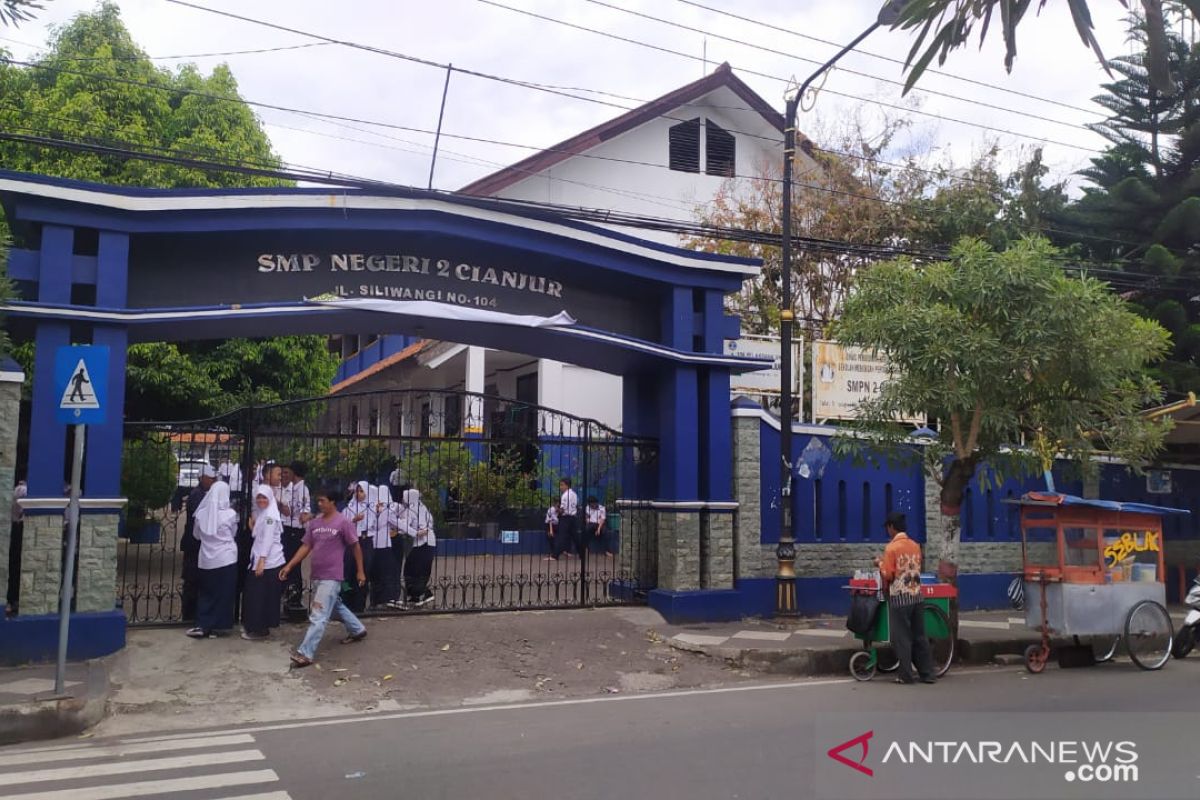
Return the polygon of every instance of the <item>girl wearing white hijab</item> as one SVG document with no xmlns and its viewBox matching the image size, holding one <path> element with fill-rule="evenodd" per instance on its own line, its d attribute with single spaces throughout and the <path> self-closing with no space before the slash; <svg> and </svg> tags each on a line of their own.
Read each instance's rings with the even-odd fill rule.
<svg viewBox="0 0 1200 800">
<path fill-rule="evenodd" d="M 376 505 L 371 509 L 369 529 L 371 533 L 373 554 L 371 572 L 369 573 L 370 585 L 371 605 L 376 607 L 395 604 L 399 596 L 399 565 L 392 552 L 393 538 L 396 534 L 392 523 L 394 516 L 390 486 L 381 485 L 376 488 Z"/>
<path fill-rule="evenodd" d="M 362 552 L 363 568 L 368 577 L 372 575 L 373 561 L 373 535 L 372 524 L 377 515 L 378 490 L 367 481 L 361 480 L 355 484 L 353 497 L 346 506 L 345 515 L 356 527 Z M 369 586 L 354 586 L 343 596 L 343 602 L 356 614 L 366 610 L 369 593 Z M 349 550 L 346 555 L 346 574 L 354 574 L 354 568 Z"/>
<path fill-rule="evenodd" d="M 405 562 L 404 573 L 407 596 L 410 604 L 418 607 L 426 605 L 434 600 L 434 595 L 429 589 L 429 581 L 436 553 L 436 537 L 431 513 L 421 500 L 419 490 L 412 488 L 403 492 L 403 503 L 395 521 L 399 533 L 413 538 L 413 547 Z"/>
<path fill-rule="evenodd" d="M 216 482 L 208 491 L 196 512 L 193 534 L 201 543 L 198 556 L 199 590 L 195 627 L 187 631 L 187 635 L 196 638 L 208 638 L 217 632 L 232 629 L 234 620 L 234 604 L 237 591 L 237 569 L 238 551 L 235 539 L 239 516 L 230 506 L 230 485 L 223 482 Z"/>
<path fill-rule="evenodd" d="M 270 629 L 279 625 L 282 584 L 278 578 L 278 572 L 285 562 L 282 541 L 282 521 L 272 487 L 260 484 L 255 490 L 254 503 L 253 543 L 251 547 L 249 569 L 243 591 L 242 638 L 253 641 L 268 638 Z"/>
</svg>

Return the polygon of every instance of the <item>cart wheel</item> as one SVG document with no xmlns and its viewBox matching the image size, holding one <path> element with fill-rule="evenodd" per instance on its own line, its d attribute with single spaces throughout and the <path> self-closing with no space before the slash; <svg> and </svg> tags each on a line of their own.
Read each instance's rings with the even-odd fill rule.
<svg viewBox="0 0 1200 800">
<path fill-rule="evenodd" d="M 1175 658 L 1180 659 L 1186 658 L 1195 647 L 1195 627 L 1188 625 L 1183 625 L 1177 633 L 1172 650 L 1172 654 Z"/>
<path fill-rule="evenodd" d="M 1044 671 L 1048 660 L 1049 652 L 1048 648 L 1044 648 L 1039 644 L 1034 644 L 1027 647 L 1024 652 L 1024 662 L 1027 669 L 1030 673 L 1038 674 Z"/>
<path fill-rule="evenodd" d="M 1167 610 L 1155 601 L 1142 600 L 1130 610 L 1125 623 L 1125 643 L 1131 659 L 1141 668 L 1147 670 L 1156 670 L 1162 668 L 1171 657 L 1173 641 L 1173 624 Z"/>
<path fill-rule="evenodd" d="M 872 652 L 865 650 L 860 650 L 851 656 L 849 662 L 849 669 L 850 673 L 855 680 L 862 681 L 870 681 L 876 672 L 876 665 L 872 658 Z"/>
<path fill-rule="evenodd" d="M 1110 640 L 1106 638 L 1093 638 L 1091 643 L 1096 663 L 1104 663 L 1110 661 L 1115 657 L 1121 638 L 1120 636 L 1115 636 Z"/>
<path fill-rule="evenodd" d="M 935 677 L 942 677 L 949 669 L 953 661 L 955 650 L 955 643 L 949 618 L 945 612 L 939 607 L 926 602 L 923 606 L 924 622 Z"/>
</svg>

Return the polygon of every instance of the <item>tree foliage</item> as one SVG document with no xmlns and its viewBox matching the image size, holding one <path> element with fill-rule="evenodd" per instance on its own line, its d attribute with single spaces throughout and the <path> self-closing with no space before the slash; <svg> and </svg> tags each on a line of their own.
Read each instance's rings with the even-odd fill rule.
<svg viewBox="0 0 1200 800">
<path fill-rule="evenodd" d="M 995 21 L 1005 44 L 1005 68 L 1010 72 L 1017 54 L 1017 30 L 1029 10 L 1035 6 L 1034 0 L 906 0 L 898 19 L 892 27 L 915 32 L 916 36 L 905 63 L 908 74 L 904 91 L 910 90 L 935 58 L 940 66 L 944 64 L 950 52 L 967 45 L 978 25 L 978 39 L 981 47 Z M 1200 19 L 1200 0 L 1178 0 L 1172 3 L 1161 0 L 1140 0 L 1140 9 L 1146 20 L 1148 78 L 1163 93 L 1174 91 L 1167 50 L 1166 16 L 1173 11 L 1190 19 Z M 1084 45 L 1092 49 L 1106 70 L 1109 66 L 1096 38 L 1089 0 L 1066 0 L 1076 29 Z M 1124 9 L 1131 10 L 1133 0 L 1117 0 Z M 1038 0 L 1035 7 L 1039 13 L 1046 5 L 1048 0 Z"/>
<path fill-rule="evenodd" d="M 1155 372 L 1166 387 L 1177 392 L 1200 391 L 1200 310 L 1192 300 L 1200 274 L 1200 253 L 1194 247 L 1200 239 L 1200 53 L 1180 37 L 1168 34 L 1166 46 L 1176 91 L 1165 95 L 1150 83 L 1144 22 L 1134 19 L 1130 38 L 1143 44 L 1143 51 L 1111 61 L 1118 76 L 1095 101 L 1110 112 L 1110 118 L 1091 127 L 1110 141 L 1111 146 L 1081 173 L 1088 181 L 1082 197 L 1069 210 L 1064 226 L 1080 232 L 1079 250 L 1098 261 L 1130 261 L 1126 270 L 1141 277 L 1144 287 L 1130 295 L 1146 316 L 1156 319 L 1174 335 L 1174 350 Z"/>
<path fill-rule="evenodd" d="M 964 489 L 983 463 L 1001 472 L 1036 473 L 1044 470 L 1059 453 L 1086 465 L 1097 448 L 1137 464 L 1153 456 L 1161 446 L 1167 423 L 1147 419 L 1139 410 L 1160 398 L 1160 386 L 1145 374 L 1145 367 L 1168 352 L 1169 334 L 1156 323 L 1140 316 L 1100 281 L 1066 276 L 1057 260 L 1060 253 L 1043 239 L 1025 238 L 1000 251 L 977 239 L 965 239 L 953 249 L 950 260 L 919 266 L 906 258 L 880 264 L 862 275 L 833 332 L 839 341 L 884 353 L 895 372 L 876 397 L 861 407 L 860 438 L 843 438 L 838 446 L 850 450 L 902 443 L 909 432 L 890 422 L 904 415 L 924 413 L 939 423 L 939 431 L 925 451 L 930 472 L 940 479 L 943 513 L 957 515 Z"/>
<path fill-rule="evenodd" d="M 879 260 L 868 248 L 881 245 L 942 252 L 963 236 L 980 237 L 998 249 L 1061 214 L 1067 198 L 1062 184 L 1044 185 L 1047 170 L 1037 149 L 1011 175 L 1002 174 L 997 145 L 985 149 L 965 168 L 946 160 L 934 161 L 931 150 L 914 149 L 898 160 L 890 151 L 907 124 L 887 119 L 876 129 L 853 115 L 829 130 L 816 129 L 815 140 L 826 144 L 827 150 L 807 141 L 803 149 L 807 156 L 796 170 L 793 234 L 863 246 L 861 251 L 835 252 L 813 249 L 798 241 L 793 250 L 793 307 L 800 331 L 821 336 L 840 313 L 841 305 L 858 275 Z M 781 255 L 778 246 L 700 238 L 689 243 L 702 250 L 762 259 L 763 271 L 730 300 L 730 310 L 739 315 L 745 332 L 757 334 L 777 333 L 781 298 Z M 727 183 L 701 217 L 704 223 L 780 234 L 782 190 L 777 172 L 768 166 L 761 179 Z"/>
<path fill-rule="evenodd" d="M 21 22 L 33 19 L 35 11 L 41 11 L 45 5 L 39 0 L 0 0 L 0 24 L 14 26 Z"/>
<path fill-rule="evenodd" d="M 173 70 L 157 67 L 130 36 L 114 3 L 103 2 L 91 13 L 80 15 L 54 33 L 47 52 L 27 68 L 0 63 L 0 128 L 18 132 L 70 139 L 84 139 L 213 161 L 239 162 L 277 169 L 281 165 L 261 124 L 247 105 L 217 98 L 239 99 L 237 83 L 227 65 L 218 66 L 206 77 L 192 64 Z M 252 401 L 265 402 L 324 394 L 336 370 L 337 358 L 328 352 L 324 338 L 311 336 L 178 344 L 146 343 L 129 346 L 127 386 L 128 419 L 203 417 Z M 213 188 L 283 185 L 281 181 L 183 165 L 168 164 L 4 141 L 0 146 L 0 162 L 6 168 L 54 176 L 114 184 L 168 188 L 195 187 Z M 33 352 L 29 346 L 17 347 L 18 357 L 29 362 Z M 201 92 L 209 96 L 185 95 L 184 90 Z"/>
</svg>

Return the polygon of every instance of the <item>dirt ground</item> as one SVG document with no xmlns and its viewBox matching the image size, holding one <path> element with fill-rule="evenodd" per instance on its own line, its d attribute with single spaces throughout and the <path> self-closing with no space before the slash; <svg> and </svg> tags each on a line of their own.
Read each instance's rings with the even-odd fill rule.
<svg viewBox="0 0 1200 800">
<path fill-rule="evenodd" d="M 371 711 L 393 711 L 713 686 L 752 680 L 755 674 L 729 669 L 723 662 L 671 649 L 657 632 L 664 622 L 655 611 L 640 607 L 391 617 L 365 620 L 370 635 L 362 643 L 340 645 L 344 630 L 335 622 L 328 629 L 315 666 L 300 670 L 289 669 L 288 652 L 303 638 L 304 625 L 284 625 L 269 642 L 249 642 L 233 637 L 197 641 L 188 639 L 179 628 L 131 630 L 127 649 L 114 670 L 115 690 L 108 719 L 96 730 L 97 735 L 125 734 L 147 729 L 192 728 Z"/>
</svg>

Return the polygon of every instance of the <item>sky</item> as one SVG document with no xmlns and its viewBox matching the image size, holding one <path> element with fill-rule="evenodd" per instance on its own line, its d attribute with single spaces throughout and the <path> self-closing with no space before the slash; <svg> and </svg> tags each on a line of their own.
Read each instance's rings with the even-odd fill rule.
<svg viewBox="0 0 1200 800">
<path fill-rule="evenodd" d="M 258 111 L 279 154 L 290 164 L 425 187 L 446 75 L 443 65 L 556 87 L 599 103 L 455 72 L 450 80 L 433 187 L 451 190 L 691 81 L 725 60 L 765 99 L 782 108 L 787 78 L 802 80 L 837 48 L 805 36 L 842 44 L 870 25 L 879 4 L 871 0 L 696 0 L 700 5 L 770 24 L 770 29 L 677 0 L 326 0 L 188 0 L 200 5 L 432 61 L 434 66 L 332 44 L 272 52 L 189 58 L 207 72 L 222 60 L 232 67 L 243 97 L 305 111 L 352 117 L 409 129 L 321 121 L 301 113 Z M 1078 37 L 1064 2 L 1050 2 L 1039 17 L 1029 16 L 1019 30 L 1018 56 L 1011 74 L 1004 73 L 1002 46 L 995 28 L 981 51 L 973 45 L 952 54 L 940 74 L 927 74 L 907 98 L 901 96 L 902 65 L 875 56 L 904 60 L 912 40 L 907 32 L 878 30 L 829 75 L 813 109 L 802 113 L 800 130 L 822 130 L 857 112 L 877 122 L 881 113 L 907 118 L 911 126 L 897 145 L 898 154 L 929 145 L 960 164 L 995 141 L 1009 165 L 1041 145 L 1053 178 L 1068 179 L 1106 144 L 1082 125 L 1103 119 L 1092 99 L 1107 75 Z M 312 39 L 160 0 L 121 0 L 118 4 L 135 39 L 154 58 L 299 45 Z M 47 0 L 36 20 L 0 30 L 0 45 L 21 59 L 43 49 L 53 27 L 95 7 L 93 0 Z M 1091 0 L 1100 43 L 1109 57 L 1129 53 L 1119 0 Z M 509 10 L 518 9 L 637 40 L 662 50 L 620 41 Z M 628 9 L 698 29 L 691 32 L 616 10 Z M 159 65 L 179 65 L 182 59 L 161 58 Z"/>
</svg>

